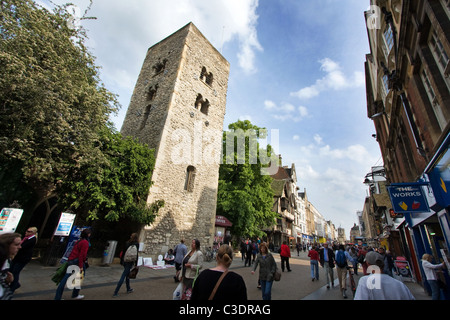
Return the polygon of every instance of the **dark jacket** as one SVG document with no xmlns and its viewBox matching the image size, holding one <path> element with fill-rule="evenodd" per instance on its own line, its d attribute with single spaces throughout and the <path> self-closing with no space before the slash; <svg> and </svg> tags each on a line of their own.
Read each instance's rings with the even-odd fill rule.
<svg viewBox="0 0 450 320">
<path fill-rule="evenodd" d="M 23 241 L 21 245 L 21 249 L 18 252 L 14 258 L 13 262 L 23 263 L 27 263 L 31 261 L 33 253 L 33 249 L 36 244 L 36 236 L 33 236 Z"/>
<path fill-rule="evenodd" d="M 333 250 L 330 248 L 321 248 L 319 254 L 319 261 L 321 266 L 323 267 L 325 262 L 324 259 L 324 250 L 328 250 L 328 258 L 329 266 L 332 268 L 336 267 L 335 266 L 334 262 L 335 258 Z"/>
<path fill-rule="evenodd" d="M 277 270 L 277 266 L 275 261 L 273 257 L 270 253 L 267 253 L 265 257 L 261 254 L 258 254 L 254 265 L 252 270 L 255 271 L 258 265 L 260 266 L 259 277 L 260 280 L 269 281 L 273 281 L 273 277 L 276 270 Z"/>
</svg>

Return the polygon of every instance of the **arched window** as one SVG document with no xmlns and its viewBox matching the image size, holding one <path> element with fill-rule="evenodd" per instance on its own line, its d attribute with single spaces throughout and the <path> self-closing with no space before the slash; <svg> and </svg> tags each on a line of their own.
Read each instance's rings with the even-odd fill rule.
<svg viewBox="0 0 450 320">
<path fill-rule="evenodd" d="M 208 100 L 203 98 L 204 97 L 200 94 L 198 94 L 195 102 L 194 107 L 198 110 L 200 110 L 203 114 L 208 115 L 209 108 L 210 104 Z"/>
<path fill-rule="evenodd" d="M 148 101 L 152 101 L 155 97 L 158 89 L 158 84 L 157 84 L 154 86 L 149 87 L 146 91 L 146 97 Z"/>
<path fill-rule="evenodd" d="M 201 72 L 200 76 L 200 80 L 204 82 L 210 86 L 212 86 L 213 80 L 213 74 L 210 72 L 208 73 L 206 68 L 204 67 L 203 66 Z"/>
<path fill-rule="evenodd" d="M 185 190 L 189 192 L 193 192 L 195 176 L 196 172 L 196 168 L 193 166 L 188 166 L 186 170 L 186 179 L 184 189 Z"/>
</svg>

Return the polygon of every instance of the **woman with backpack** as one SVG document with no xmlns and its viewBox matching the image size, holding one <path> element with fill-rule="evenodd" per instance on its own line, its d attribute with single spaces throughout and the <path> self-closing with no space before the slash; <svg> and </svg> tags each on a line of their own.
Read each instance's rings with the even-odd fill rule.
<svg viewBox="0 0 450 320">
<path fill-rule="evenodd" d="M 123 272 L 114 292 L 113 297 L 117 297 L 120 289 L 125 279 L 127 292 L 132 294 L 133 290 L 130 286 L 130 280 L 129 276 L 132 269 L 137 266 L 138 258 L 138 248 L 139 246 L 137 233 L 132 233 L 129 240 L 126 243 L 121 255 L 121 259 L 120 263 L 124 268 Z"/>
</svg>

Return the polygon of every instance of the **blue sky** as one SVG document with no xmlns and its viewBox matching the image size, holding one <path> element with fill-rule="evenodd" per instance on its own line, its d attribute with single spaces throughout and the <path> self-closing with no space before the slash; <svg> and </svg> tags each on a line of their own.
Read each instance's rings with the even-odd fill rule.
<svg viewBox="0 0 450 320">
<path fill-rule="evenodd" d="M 364 13 L 371 4 L 368 0 L 128 0 L 95 0 L 88 16 L 96 16 L 98 20 L 84 20 L 83 24 L 88 30 L 89 46 L 101 69 L 101 78 L 107 88 L 118 95 L 123 109 L 113 118 L 116 128 L 120 130 L 138 75 L 148 48 L 192 21 L 231 64 L 224 128 L 239 119 L 248 119 L 255 125 L 280 132 L 277 152 L 282 154 L 284 166 L 295 164 L 300 192 L 306 188 L 309 199 L 324 217 L 346 230 L 346 236 L 356 220 L 356 211 L 362 210 L 366 191 L 362 181 L 373 165 L 382 165 L 378 145 L 371 135 L 376 132 L 371 121 L 367 118 L 364 73 L 365 54 L 369 52 Z M 89 0 L 75 0 L 76 14 L 82 14 L 89 4 Z"/>
</svg>

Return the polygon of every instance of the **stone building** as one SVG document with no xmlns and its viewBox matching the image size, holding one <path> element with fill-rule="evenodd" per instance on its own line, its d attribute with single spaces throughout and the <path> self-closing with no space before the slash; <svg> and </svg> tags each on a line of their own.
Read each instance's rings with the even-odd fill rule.
<svg viewBox="0 0 450 320">
<path fill-rule="evenodd" d="M 136 137 L 155 151 L 155 166 L 152 178 L 153 184 L 150 190 L 147 202 L 152 203 L 157 200 L 165 200 L 165 206 L 160 210 L 153 224 L 143 227 L 139 240 L 144 244 L 143 250 L 145 255 L 155 257 L 178 243 L 183 238 L 189 247 L 192 239 L 199 239 L 202 248 L 212 245 L 214 233 L 219 167 L 221 156 L 223 124 L 226 107 L 226 100 L 229 71 L 229 64 L 201 33 L 194 24 L 190 23 L 152 47 L 148 51 L 135 87 L 121 131 L 123 135 Z"/>
</svg>

